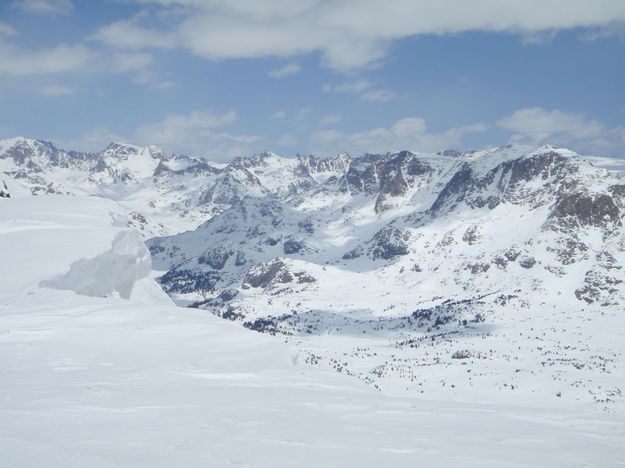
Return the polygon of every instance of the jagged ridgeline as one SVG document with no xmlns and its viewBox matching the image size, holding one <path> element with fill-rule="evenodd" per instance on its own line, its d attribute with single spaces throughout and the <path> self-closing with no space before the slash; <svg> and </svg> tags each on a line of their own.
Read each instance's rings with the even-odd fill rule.
<svg viewBox="0 0 625 468">
<path fill-rule="evenodd" d="M 245 297 L 273 293 L 276 288 L 287 289 L 289 297 L 324 297 L 327 287 L 340 287 L 344 299 L 358 304 L 361 294 L 348 288 L 352 277 L 378 284 L 404 282 L 414 300 L 431 300 L 433 287 L 441 289 L 443 298 L 471 291 L 477 295 L 490 292 L 493 287 L 506 291 L 527 288 L 533 292 L 556 287 L 564 294 L 586 303 L 610 304 L 620 302 L 623 241 L 622 217 L 625 206 L 625 182 L 618 173 L 595 167 L 591 161 L 569 151 L 550 147 L 506 147 L 477 152 L 447 151 L 427 156 L 406 151 L 353 158 L 345 153 L 326 159 L 309 156 L 282 158 L 268 152 L 246 158 L 238 158 L 226 165 L 182 155 L 168 155 L 157 148 L 112 143 L 100 153 L 85 153 L 60 150 L 49 142 L 16 138 L 0 142 L 0 170 L 35 193 L 91 194 L 114 198 L 131 211 L 129 223 L 143 232 L 161 275 L 160 284 L 176 300 L 222 313 L 226 302 L 239 316 L 258 315 L 238 293 L 245 290 Z M 3 181 L 2 196 L 9 196 L 9 188 Z M 323 277 L 334 278 L 326 287 Z"/>
<path fill-rule="evenodd" d="M 336 296 L 331 292 L 338 287 L 345 302 L 374 310 L 359 290 L 360 283 L 392 286 L 400 282 L 406 285 L 406 313 L 415 302 L 470 294 L 479 295 L 495 290 L 550 294 L 551 288 L 585 303 L 613 304 L 621 300 L 620 268 L 624 243 L 622 223 L 625 184 L 617 173 L 601 169 L 572 152 L 548 147 L 534 149 L 510 148 L 463 154 L 452 152 L 427 156 L 404 152 L 350 159 L 346 156 L 322 161 L 300 158 L 287 163 L 271 154 L 235 161 L 222 172 L 228 177 L 218 181 L 206 192 L 212 196 L 219 191 L 223 211 L 193 231 L 148 241 L 158 268 L 167 270 L 160 283 L 175 298 L 222 313 L 227 302 L 229 313 L 241 317 L 258 314 L 248 297 L 260 295 L 299 297 L 306 302 Z M 249 185 L 258 189 L 257 195 L 240 196 Z M 284 185 L 272 185 L 261 180 L 267 178 L 285 181 Z M 403 302 L 405 298 L 393 297 L 389 302 Z M 246 177 L 232 177 L 238 171 Z"/>
</svg>

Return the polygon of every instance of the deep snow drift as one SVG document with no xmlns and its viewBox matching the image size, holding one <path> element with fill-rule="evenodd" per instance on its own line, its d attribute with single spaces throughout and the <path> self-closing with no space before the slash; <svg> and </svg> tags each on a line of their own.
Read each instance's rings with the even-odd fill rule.
<svg viewBox="0 0 625 468">
<path fill-rule="evenodd" d="M 620 414 L 600 413 L 591 408 L 552 404 L 547 408 L 525 407 L 522 398 L 514 405 L 467 404 L 392 397 L 347 377 L 305 365 L 300 353 L 271 337 L 255 333 L 201 311 L 163 305 L 152 280 L 138 273 L 128 301 L 108 286 L 94 296 L 74 293 L 84 291 L 79 273 L 108 272 L 125 278 L 126 268 L 111 267 L 112 263 L 133 258 L 140 271 L 145 267 L 143 251 L 127 234 L 124 213 L 112 202 L 96 198 L 47 196 L 0 200 L 0 257 L 3 271 L 0 296 L 0 466 L 93 467 L 249 466 L 256 467 L 413 467 L 418 465 L 447 467 L 614 466 L 625 461 L 625 421 Z M 71 291 L 42 287 L 42 282 L 61 277 Z"/>
<path fill-rule="evenodd" d="M 151 259 L 150 254 L 139 234 L 133 231 L 121 231 L 114 237 L 110 250 L 90 259 L 82 259 L 72 263 L 69 272 L 56 278 L 42 282 L 40 286 L 61 289 L 72 290 L 81 295 L 100 297 L 120 297 L 124 299 L 130 299 L 135 285 L 138 281 L 148 277 L 151 270 Z"/>
</svg>

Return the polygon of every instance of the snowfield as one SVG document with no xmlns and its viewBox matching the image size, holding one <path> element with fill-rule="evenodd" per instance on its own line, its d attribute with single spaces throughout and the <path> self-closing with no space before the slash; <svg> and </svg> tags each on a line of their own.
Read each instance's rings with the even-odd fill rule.
<svg viewBox="0 0 625 468">
<path fill-rule="evenodd" d="M 100 155 L 71 155 L 39 142 L 19 139 L 0 141 L 10 198 L 0 198 L 0 461 L 0 467 L 383 467 L 625 467 L 625 386 L 622 266 L 625 247 L 620 216 L 601 196 L 609 192 L 620 205 L 620 176 L 595 170 L 564 150 L 548 150 L 545 178 L 529 178 L 500 195 L 493 187 L 485 161 L 505 164 L 509 150 L 468 156 L 474 177 L 459 178 L 467 166 L 435 157 L 387 156 L 383 164 L 403 164 L 380 189 L 377 182 L 387 168 L 371 176 L 369 160 L 300 160 L 299 166 L 267 153 L 215 170 L 190 157 L 164 158 L 157 149 L 112 145 Z M 220 274 L 218 288 L 185 290 L 186 285 Z M 176 307 L 156 279 L 181 303 L 200 300 L 208 310 Z M 282 193 L 281 175 L 302 189 Z M 569 186 L 595 197 L 569 200 Z M 163 198 L 152 204 L 146 194 L 158 186 Z M 26 159 L 42 166 L 41 171 L 23 172 Z M 349 182 L 352 192 L 335 190 L 340 180 Z M 164 270 L 180 274 L 174 282 L 163 280 Z M 189 232 L 179 232 L 207 217 L 209 221 Z M 148 241 L 152 255 L 142 240 L 157 233 L 169 235 Z M 170 171 L 165 180 L 152 175 L 159 170 Z M 510 229 L 510 220 L 519 218 L 522 228 Z M 437 218 L 422 215 L 434 205 Z M 362 183 L 363 191 L 353 193 L 353 182 Z M 303 166 L 315 174 L 300 179 Z M 415 177 L 402 182 L 402 171 Z M 553 207 L 553 193 L 563 198 Z"/>
</svg>

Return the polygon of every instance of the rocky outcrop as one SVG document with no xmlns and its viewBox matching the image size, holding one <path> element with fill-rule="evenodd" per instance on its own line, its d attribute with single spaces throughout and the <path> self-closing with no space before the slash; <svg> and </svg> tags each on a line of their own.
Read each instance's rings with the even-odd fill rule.
<svg viewBox="0 0 625 468">
<path fill-rule="evenodd" d="M 10 198 L 11 196 L 7 185 L 5 181 L 0 180 L 0 198 Z"/>
<path fill-rule="evenodd" d="M 621 212 L 610 195 L 604 194 L 572 193 L 563 196 L 559 199 L 550 215 L 550 219 L 556 219 L 559 225 L 571 228 L 583 226 L 589 226 L 604 227 L 611 223 L 621 226 L 620 216 Z"/>
<path fill-rule="evenodd" d="M 243 288 L 268 288 L 277 283 L 288 283 L 292 281 L 294 277 L 285 263 L 281 259 L 276 259 L 269 262 L 252 267 L 245 276 L 243 282 Z"/>
<path fill-rule="evenodd" d="M 215 270 L 219 270 L 223 269 L 226 263 L 230 257 L 233 253 L 232 250 L 224 246 L 221 246 L 214 248 L 207 251 L 197 259 L 200 265 L 204 264 Z"/>
<path fill-rule="evenodd" d="M 568 158 L 556 152 L 549 151 L 543 153 L 515 159 L 501 163 L 483 173 L 478 173 L 472 165 L 465 162 L 455 173 L 439 194 L 429 210 L 430 215 L 437 216 L 443 212 L 451 210 L 462 203 L 471 208 L 480 208 L 487 207 L 494 210 L 502 202 L 513 203 L 528 203 L 535 207 L 549 202 L 552 197 L 546 196 L 546 192 L 558 193 L 564 190 L 571 190 L 573 182 L 565 178 L 576 172 L 577 168 L 572 164 Z M 534 182 L 530 188 L 525 188 L 524 183 Z"/>
<path fill-rule="evenodd" d="M 374 236 L 370 242 L 371 248 L 371 254 L 373 259 L 383 259 L 387 260 L 397 256 L 407 255 L 409 252 L 409 244 L 411 237 L 410 232 L 405 232 L 398 228 L 389 226 L 381 230 Z"/>
</svg>

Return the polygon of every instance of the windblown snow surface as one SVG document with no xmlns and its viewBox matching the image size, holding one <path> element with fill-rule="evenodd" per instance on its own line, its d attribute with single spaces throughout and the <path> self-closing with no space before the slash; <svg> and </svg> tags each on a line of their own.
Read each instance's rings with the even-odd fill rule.
<svg viewBox="0 0 625 468">
<path fill-rule="evenodd" d="M 625 465 L 625 410 L 621 396 L 615 394 L 623 385 L 623 319 L 618 313 L 619 294 L 600 299 L 610 304 L 590 308 L 593 315 L 584 314 L 574 296 L 564 301 L 553 298 L 560 308 L 540 317 L 520 307 L 516 315 L 499 317 L 497 334 L 481 329 L 489 323 L 469 321 L 465 329 L 481 332 L 464 338 L 469 354 L 453 340 L 435 342 L 430 362 L 427 348 L 397 347 L 372 327 L 364 338 L 359 327 L 350 327 L 351 333 L 311 335 L 311 345 L 255 332 L 203 310 L 176 307 L 157 285 L 146 246 L 129 227 L 137 224 L 132 206 L 74 191 L 73 196 L 59 195 L 54 186 L 41 183 L 38 196 L 11 196 L 0 201 L 0 467 L 387 467 L 616 467 Z M 279 304 L 292 299 L 271 289 L 281 287 L 279 282 L 251 295 L 241 288 L 240 310 L 254 316 L 261 309 L 277 313 Z M 379 301 L 381 307 L 390 307 L 390 294 L 405 294 L 415 289 L 386 289 L 381 275 L 363 293 L 348 300 Z M 295 259 L 327 291 L 333 284 L 333 265 L 314 267 Z M 208 193 L 213 204 L 225 193 L 234 194 L 231 174 L 226 170 Z M 415 380 L 401 373 L 413 349 L 423 353 Z M 376 387 L 358 378 L 382 360 Z M 512 276 L 496 276 L 510 282 L 533 278 L 510 261 Z M 12 174 L 22 181 L 37 183 L 37 171 Z M 462 242 L 480 247 L 480 233 L 470 231 Z M 602 237 L 588 230 L 589 246 L 601 245 Z M 314 364 L 323 347 L 325 356 L 334 366 Z M 111 174 L 133 187 L 125 169 Z M 227 216 L 207 225 L 211 230 L 229 222 Z M 243 207 L 252 215 L 255 201 L 244 198 Z M 548 305 L 549 289 L 535 293 Z M 20 192 L 19 184 L 8 179 L 11 192 Z M 335 284 L 336 297 L 324 297 L 328 303 L 342 299 Z M 267 182 L 251 188 L 262 195 Z M 151 161 L 146 150 L 132 153 Z M 364 259 L 367 250 L 353 262 L 381 261 Z M 526 211 L 537 217 L 545 214 L 540 209 Z M 417 391 L 421 381 L 426 383 L 424 394 Z M 439 255 L 456 255 L 451 247 Z M 489 360 L 480 356 L 495 349 Z M 26 153 L 12 152 L 17 161 Z M 67 169 L 59 162 L 57 175 Z M 382 201 L 395 204 L 396 196 Z M 291 170 L 286 162 L 280 173 Z M 427 336 L 438 334 L 434 326 Z M 59 175 L 58 184 L 68 181 Z"/>
</svg>

